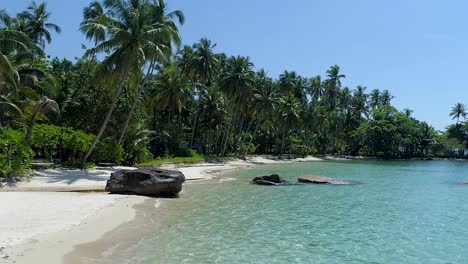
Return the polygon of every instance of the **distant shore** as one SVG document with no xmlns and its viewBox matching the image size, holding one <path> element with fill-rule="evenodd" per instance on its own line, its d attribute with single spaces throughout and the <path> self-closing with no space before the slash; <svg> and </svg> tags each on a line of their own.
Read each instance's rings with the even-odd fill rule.
<svg viewBox="0 0 468 264">
<path fill-rule="evenodd" d="M 100 239 L 107 233 L 136 219 L 138 212 L 137 207 L 152 206 L 156 203 L 164 203 L 163 199 L 124 195 L 111 195 L 101 192 L 104 188 L 107 180 L 112 172 L 121 169 L 133 169 L 129 167 L 116 167 L 114 168 L 97 168 L 85 171 L 79 170 L 53 169 L 36 172 L 34 177 L 28 182 L 20 182 L 3 186 L 0 190 L 0 243 L 0 263 L 37 263 L 38 258 L 44 263 L 62 263 L 65 255 L 69 254 L 79 245 L 92 242 Z M 177 164 L 163 164 L 163 168 L 179 170 L 186 176 L 187 184 L 194 181 L 217 179 L 211 172 L 237 169 L 264 164 L 318 161 L 323 159 L 312 157 L 290 160 L 281 160 L 259 156 L 249 158 L 245 160 L 234 160 L 221 163 Z M 83 191 L 97 191 L 95 192 L 81 192 Z M 116 245 L 120 242 L 114 241 Z"/>
</svg>

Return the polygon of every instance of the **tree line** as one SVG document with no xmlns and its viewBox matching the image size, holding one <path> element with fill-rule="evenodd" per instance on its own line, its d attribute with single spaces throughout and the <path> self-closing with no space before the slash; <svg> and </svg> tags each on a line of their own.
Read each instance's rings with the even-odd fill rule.
<svg viewBox="0 0 468 264">
<path fill-rule="evenodd" d="M 466 107 L 460 103 L 453 108 L 451 115 L 457 121 L 443 132 L 437 131 L 427 123 L 415 119 L 410 109 L 398 110 L 391 105 L 393 97 L 388 90 L 368 90 L 364 85 L 351 88 L 342 85 L 346 78 L 338 65 L 331 66 L 324 76 L 304 77 L 293 71 L 285 71 L 276 78 L 272 78 L 262 69 L 257 69 L 247 56 L 229 56 L 217 50 L 216 44 L 205 38 L 192 45 L 182 46 L 179 28 L 185 21 L 184 15 L 180 10 L 170 11 L 163 0 L 105 0 L 91 2 L 84 10 L 80 28 L 84 35 L 93 44 L 90 48 L 83 46 L 85 54 L 73 62 L 66 59 L 50 58 L 43 50 L 52 40 L 52 33 L 61 33 L 61 27 L 49 21 L 51 16 L 45 3 L 38 4 L 33 1 L 24 12 L 12 16 L 5 10 L 0 10 L 0 89 L 1 159 L 0 174 L 5 175 L 22 171 L 25 165 L 33 159 L 45 159 L 76 166 L 84 166 L 89 162 L 113 162 L 131 164 L 146 162 L 158 157 L 204 155 L 208 157 L 245 156 L 251 154 L 270 154 L 282 156 L 303 156 L 312 154 L 353 155 L 375 156 L 385 158 L 406 158 L 432 156 L 451 157 L 463 157 L 468 149 L 468 123 L 466 119 Z"/>
</svg>

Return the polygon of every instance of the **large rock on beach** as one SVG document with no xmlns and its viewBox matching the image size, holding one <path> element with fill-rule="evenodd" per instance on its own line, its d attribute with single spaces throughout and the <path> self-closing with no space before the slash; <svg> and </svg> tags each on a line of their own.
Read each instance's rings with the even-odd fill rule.
<svg viewBox="0 0 468 264">
<path fill-rule="evenodd" d="M 144 195 L 149 196 L 168 196 L 166 197 L 176 196 L 182 189 L 182 184 L 185 180 L 185 176 L 181 172 L 156 168 L 140 168 L 142 169 L 130 170 L 122 170 L 112 173 L 110 178 L 107 182 L 105 190 L 111 193 Z"/>
<path fill-rule="evenodd" d="M 254 183 L 260 185 L 276 185 L 287 182 L 287 181 L 283 179 L 277 174 L 271 174 L 273 175 L 260 176 L 256 177 L 251 181 Z"/>
<path fill-rule="evenodd" d="M 303 183 L 322 184 L 345 185 L 349 185 L 353 183 L 350 181 L 336 179 L 320 176 L 308 175 L 306 176 L 302 176 L 298 178 L 298 181 Z"/>
</svg>

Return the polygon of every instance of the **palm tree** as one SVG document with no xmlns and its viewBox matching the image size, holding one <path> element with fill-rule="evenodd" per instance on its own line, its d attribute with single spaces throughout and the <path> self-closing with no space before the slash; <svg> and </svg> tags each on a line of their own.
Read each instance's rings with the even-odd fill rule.
<svg viewBox="0 0 468 264">
<path fill-rule="evenodd" d="M 219 60 L 217 54 L 214 53 L 214 49 L 216 46 L 216 44 L 212 44 L 212 42 L 206 38 L 202 38 L 198 43 L 194 45 L 194 50 L 193 57 L 191 61 L 191 67 L 194 72 L 198 77 L 202 84 L 206 86 L 210 86 L 214 78 L 216 73 L 219 66 Z"/>
<path fill-rule="evenodd" d="M 338 93 L 341 87 L 341 79 L 346 77 L 345 75 L 340 73 L 340 68 L 338 65 L 334 65 L 326 72 L 328 78 L 325 83 L 326 84 L 325 89 L 325 93 L 327 97 L 328 101 L 328 105 L 329 109 L 334 109 L 336 105 L 336 101 Z"/>
<path fill-rule="evenodd" d="M 363 116 L 368 117 L 368 111 L 367 104 L 366 106 L 368 95 L 364 91 L 368 88 L 361 86 L 357 86 L 353 94 L 353 98 L 352 101 L 353 107 L 355 114 L 355 116 L 358 120 L 362 118 Z"/>
<path fill-rule="evenodd" d="M 293 71 L 289 72 L 288 71 L 284 71 L 279 77 L 279 81 L 278 81 L 281 92 L 285 95 L 287 95 L 292 92 L 297 99 L 302 102 L 306 102 L 306 96 L 305 91 L 308 85 L 305 79 L 297 74 L 297 73 Z"/>
<path fill-rule="evenodd" d="M 152 1 L 142 0 L 127 1 L 121 0 L 104 0 L 103 4 L 96 2 L 91 3 L 91 6 L 84 10 L 84 20 L 81 25 L 81 30 L 85 33 L 87 38 L 96 41 L 95 47 L 87 51 L 86 56 L 109 52 L 108 56 L 103 61 L 104 69 L 120 79 L 120 83 L 115 90 L 110 107 L 95 139 L 82 159 L 82 164 L 84 164 L 96 145 L 106 128 L 124 86 L 130 73 L 137 74 L 146 63 L 158 60 L 163 56 L 168 56 L 172 51 L 170 43 L 180 44 L 180 38 L 177 27 L 171 17 L 177 17 L 181 23 L 185 20 L 181 11 L 175 11 L 165 16 L 166 6 L 163 0 Z M 104 11 L 90 14 L 90 8 L 94 10 L 102 9 Z"/>
<path fill-rule="evenodd" d="M 376 89 L 375 89 L 373 90 L 372 90 L 369 96 L 369 105 L 370 109 L 374 109 L 380 106 L 381 104 L 381 95 L 380 90 Z"/>
<path fill-rule="evenodd" d="M 451 119 L 455 119 L 456 117 L 457 121 L 456 123 L 458 126 L 460 118 L 461 117 L 465 119 L 468 114 L 467 110 L 466 105 L 465 105 L 461 103 L 457 103 L 453 108 L 452 106 L 452 112 L 451 110 L 450 116 L 454 118 Z"/>
<path fill-rule="evenodd" d="M 281 115 L 283 122 L 283 127 L 282 136 L 279 155 L 281 156 L 283 154 L 285 142 L 286 132 L 287 128 L 300 119 L 300 107 L 301 103 L 293 93 L 289 93 L 289 94 L 280 98 L 279 102 L 281 109 Z"/>
<path fill-rule="evenodd" d="M 61 28 L 57 25 L 53 23 L 47 22 L 52 14 L 46 10 L 46 4 L 45 2 L 38 5 L 35 1 L 32 1 L 27 10 L 19 14 L 19 17 L 24 20 L 26 25 L 26 29 L 25 33 L 29 35 L 33 42 L 43 49 L 44 49 L 46 42 L 50 43 L 52 40 L 51 34 L 49 30 L 53 30 L 57 33 L 61 33 Z"/>
<path fill-rule="evenodd" d="M 404 108 L 406 109 L 403 109 L 403 112 L 407 118 L 411 118 L 411 116 L 413 112 L 414 111 L 408 108 Z"/>
<path fill-rule="evenodd" d="M 221 149 L 218 147 L 216 147 L 218 140 L 220 137 L 222 129 L 219 128 L 224 122 L 226 118 L 226 101 L 222 94 L 216 86 L 212 86 L 207 88 L 201 96 L 200 100 L 201 104 L 200 119 L 200 129 L 206 128 L 206 133 L 203 133 L 205 140 L 207 144 L 207 152 L 212 154 L 215 153 L 215 149 Z"/>
<path fill-rule="evenodd" d="M 391 104 L 391 100 L 394 98 L 390 93 L 388 90 L 383 90 L 383 91 L 380 96 L 380 104 L 383 105 L 389 105 Z"/>
<path fill-rule="evenodd" d="M 203 37 L 194 47 L 194 51 L 190 60 L 190 69 L 201 82 L 203 84 L 198 86 L 198 98 L 197 107 L 193 124 L 190 145 L 192 148 L 197 125 L 200 108 L 200 100 L 199 100 L 201 92 L 200 89 L 204 89 L 212 84 L 215 74 L 218 70 L 220 63 L 217 56 L 214 52 L 214 48 L 216 47 L 216 44 L 212 44 L 211 41 Z"/>
<path fill-rule="evenodd" d="M 323 87 L 320 76 L 315 76 L 317 77 L 313 77 L 310 81 L 310 91 L 309 93 L 311 97 L 313 102 L 315 102 L 315 103 L 319 101 L 323 95 L 324 92 Z"/>
<path fill-rule="evenodd" d="M 238 57 L 231 57 L 227 62 L 220 76 L 219 86 L 221 90 L 227 97 L 230 101 L 231 109 L 231 116 L 230 121 L 227 126 L 224 141 L 224 145 L 221 153 L 223 157 L 226 154 L 227 146 L 230 139 L 230 134 L 234 123 L 235 109 L 237 107 L 239 111 L 237 112 L 242 113 L 245 109 L 245 104 L 243 104 L 243 100 L 250 98 L 251 91 L 255 84 L 254 78 L 255 74 L 253 70 L 253 63 L 251 63 L 248 57 L 236 56 Z"/>
<path fill-rule="evenodd" d="M 179 71 L 175 63 L 171 63 L 162 69 L 162 71 L 156 79 L 153 84 L 155 89 L 151 96 L 151 100 L 153 107 L 158 107 L 162 110 L 169 110 L 169 117 L 168 119 L 170 123 L 171 117 L 171 113 L 174 112 L 181 113 L 183 107 L 188 94 L 189 83 Z"/>
<path fill-rule="evenodd" d="M 254 115 L 257 119 L 255 127 L 253 133 L 250 138 L 249 146 L 251 146 L 259 127 L 263 121 L 268 120 L 267 116 L 275 111 L 279 99 L 278 97 L 279 95 L 277 87 L 274 85 L 272 80 L 266 76 L 265 70 L 260 70 L 257 74 L 255 87 L 253 90 L 253 101 Z M 243 155 L 247 155 L 248 149 L 247 147 Z"/>
</svg>

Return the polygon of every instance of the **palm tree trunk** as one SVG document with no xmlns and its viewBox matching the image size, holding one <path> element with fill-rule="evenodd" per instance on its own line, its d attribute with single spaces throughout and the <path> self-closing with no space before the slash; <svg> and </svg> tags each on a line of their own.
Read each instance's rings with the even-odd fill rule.
<svg viewBox="0 0 468 264">
<path fill-rule="evenodd" d="M 153 60 L 150 64 L 146 75 L 143 80 L 141 84 L 137 86 L 137 90 L 135 94 L 134 102 L 133 103 L 129 114 L 124 125 L 124 127 L 119 138 L 117 145 L 120 145 L 122 142 L 128 128 L 129 123 L 132 117 L 137 105 L 142 91 L 145 89 L 149 79 L 150 73 L 151 75 L 154 69 L 155 61 Z"/>
<path fill-rule="evenodd" d="M 280 151 L 279 156 L 281 157 L 283 153 L 284 147 L 285 135 L 287 120 L 287 119 L 286 117 L 283 128 L 282 139 Z"/>
<path fill-rule="evenodd" d="M 37 115 L 40 112 L 38 111 L 40 110 L 36 109 L 33 114 L 31 118 L 30 123 L 29 123 L 26 135 L 26 143 L 28 147 L 32 144 L 31 143 L 33 127 L 36 121 Z"/>
<path fill-rule="evenodd" d="M 193 125 L 191 137 L 190 144 L 190 148 L 194 147 L 193 146 L 194 137 L 198 121 L 198 119 L 200 108 L 201 102 L 200 104 L 200 99 L 199 97 L 197 104 L 197 109 L 194 122 Z"/>
<path fill-rule="evenodd" d="M 242 135 L 242 130 L 241 128 L 240 135 L 241 139 L 240 148 L 236 151 L 236 155 L 237 157 L 242 150 L 241 149 L 245 142 L 245 135 Z M 254 121 L 253 117 L 250 121 L 246 130 L 246 134 L 247 133 L 249 132 Z"/>
<path fill-rule="evenodd" d="M 254 138 L 259 127 L 261 123 L 261 119 L 259 119 L 257 123 L 253 133 L 249 142 L 249 145 L 247 146 L 251 146 Z M 248 154 L 248 150 L 250 149 L 247 148 L 244 153 L 244 157 L 245 156 Z"/>
<path fill-rule="evenodd" d="M 224 144 L 222 154 L 222 156 L 225 156 L 227 148 L 227 146 L 231 132 L 232 126 L 233 128 L 234 118 L 234 114 L 235 102 L 234 102 L 232 107 L 231 114 L 231 119 L 226 130 L 226 132 Z"/>
<path fill-rule="evenodd" d="M 123 75 L 122 81 L 118 88 L 115 92 L 112 101 L 111 105 L 101 126 L 99 131 L 85 155 L 83 156 L 81 161 L 81 165 L 84 166 L 88 158 L 97 144 L 106 128 L 109 121 L 117 103 L 119 99 L 119 97 L 124 86 L 128 75 L 128 71 L 126 69 L 124 72 L 124 77 Z"/>
</svg>

